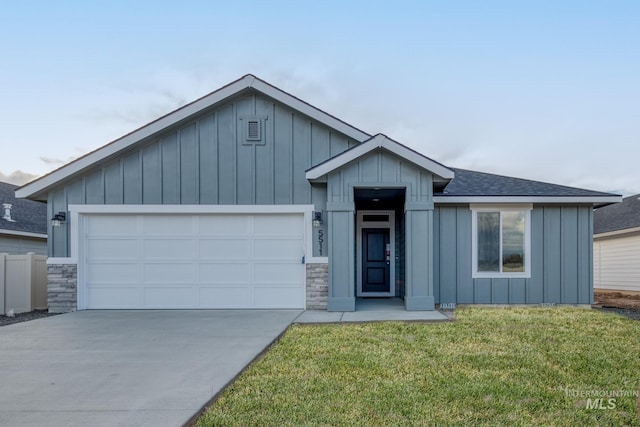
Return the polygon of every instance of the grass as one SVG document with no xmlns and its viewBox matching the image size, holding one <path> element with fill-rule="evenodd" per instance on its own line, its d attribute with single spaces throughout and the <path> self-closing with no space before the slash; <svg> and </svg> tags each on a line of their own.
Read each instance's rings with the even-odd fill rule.
<svg viewBox="0 0 640 427">
<path fill-rule="evenodd" d="M 565 308 L 470 308 L 457 311 L 457 322 L 429 324 L 390 322 L 362 324 L 293 325 L 265 355 L 249 367 L 205 412 L 197 422 L 197 426 L 414 425 L 504 425 L 607 426 L 640 425 L 637 393 L 640 379 L 640 322 L 593 310 Z M 586 407 L 588 399 L 599 398 L 601 393 L 620 393 L 611 409 L 591 409 Z M 603 407 L 609 405 L 608 396 L 604 396 Z"/>
</svg>

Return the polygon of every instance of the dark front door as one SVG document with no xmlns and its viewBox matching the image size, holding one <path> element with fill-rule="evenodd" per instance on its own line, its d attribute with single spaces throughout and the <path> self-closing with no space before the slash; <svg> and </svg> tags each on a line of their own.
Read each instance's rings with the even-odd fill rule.
<svg viewBox="0 0 640 427">
<path fill-rule="evenodd" d="M 390 265 L 387 251 L 390 241 L 390 232 L 388 228 L 364 228 L 362 231 L 362 281 L 362 293 L 376 292 L 385 293 L 390 292 Z"/>
</svg>

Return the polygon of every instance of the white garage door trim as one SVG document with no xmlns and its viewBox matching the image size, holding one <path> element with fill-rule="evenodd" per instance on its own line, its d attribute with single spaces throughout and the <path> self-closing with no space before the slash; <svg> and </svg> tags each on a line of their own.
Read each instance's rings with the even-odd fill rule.
<svg viewBox="0 0 640 427">
<path fill-rule="evenodd" d="M 314 205 L 173 205 L 69 205 L 70 219 L 70 256 L 67 260 L 78 260 L 78 310 L 87 309 L 85 278 L 85 268 L 82 257 L 79 256 L 79 238 L 83 229 L 85 218 L 92 214 L 228 214 L 281 214 L 294 213 L 303 214 L 304 228 L 304 245 L 305 251 L 304 255 L 307 263 L 329 262 L 326 257 L 307 257 L 307 254 L 312 254 L 312 220 Z"/>
</svg>

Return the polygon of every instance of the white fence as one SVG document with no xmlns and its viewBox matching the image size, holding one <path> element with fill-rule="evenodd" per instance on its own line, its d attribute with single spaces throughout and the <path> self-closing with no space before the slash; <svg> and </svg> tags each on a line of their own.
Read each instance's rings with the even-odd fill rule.
<svg viewBox="0 0 640 427">
<path fill-rule="evenodd" d="M 47 309 L 47 273 L 46 256 L 31 253 L 24 255 L 10 255 L 0 252 L 0 314 L 4 314 L 9 310 L 13 309 L 15 313 L 29 312 L 35 309 Z"/>
</svg>

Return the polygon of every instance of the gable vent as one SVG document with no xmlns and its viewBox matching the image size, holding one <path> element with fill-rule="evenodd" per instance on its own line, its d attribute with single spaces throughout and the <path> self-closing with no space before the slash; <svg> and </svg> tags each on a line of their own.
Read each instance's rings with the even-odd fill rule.
<svg viewBox="0 0 640 427">
<path fill-rule="evenodd" d="M 268 118 L 267 116 L 253 115 L 247 115 L 239 118 L 242 124 L 240 129 L 243 129 L 242 144 L 247 145 L 265 145 L 267 134 L 265 122 Z"/>
<path fill-rule="evenodd" d="M 247 123 L 247 140 L 254 141 L 259 141 L 261 138 L 260 126 L 260 122 L 256 120 L 248 120 Z"/>
</svg>

